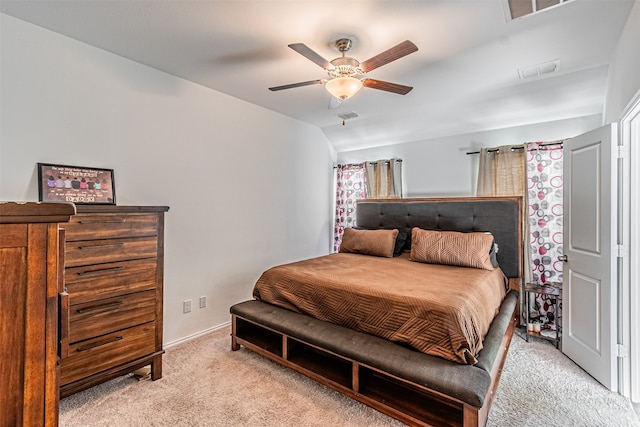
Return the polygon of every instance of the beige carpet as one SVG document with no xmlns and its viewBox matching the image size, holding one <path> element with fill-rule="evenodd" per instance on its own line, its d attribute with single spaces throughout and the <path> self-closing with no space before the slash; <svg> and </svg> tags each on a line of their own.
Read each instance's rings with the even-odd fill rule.
<svg viewBox="0 0 640 427">
<path fill-rule="evenodd" d="M 372 409 L 346 398 L 302 376 L 283 368 L 244 349 L 237 352 L 230 352 L 229 330 L 226 328 L 169 349 L 164 358 L 164 377 L 157 381 L 139 381 L 130 376 L 122 377 L 61 400 L 60 423 L 62 427 L 83 426 L 310 426 L 398 426 L 402 424 Z M 525 426 L 599 426 L 640 426 L 630 402 L 621 396 L 607 391 L 547 342 L 527 342 L 515 335 L 488 424 L 492 427 Z"/>
</svg>

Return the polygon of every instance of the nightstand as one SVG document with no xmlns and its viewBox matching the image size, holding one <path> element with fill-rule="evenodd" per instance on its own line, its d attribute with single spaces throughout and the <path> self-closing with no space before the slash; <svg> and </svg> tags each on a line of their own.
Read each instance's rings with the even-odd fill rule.
<svg viewBox="0 0 640 427">
<path fill-rule="evenodd" d="M 549 340 L 553 342 L 557 348 L 559 348 L 561 337 L 561 324 L 559 310 L 562 297 L 562 282 L 546 282 L 542 284 L 530 282 L 524 285 L 526 321 L 527 331 L 525 336 L 527 343 L 530 335 Z M 556 297 L 556 303 L 554 304 L 556 329 L 555 337 L 543 335 L 540 331 L 532 331 L 529 329 L 530 317 L 530 302 L 529 298 L 532 293 L 537 294 L 552 295 Z"/>
</svg>

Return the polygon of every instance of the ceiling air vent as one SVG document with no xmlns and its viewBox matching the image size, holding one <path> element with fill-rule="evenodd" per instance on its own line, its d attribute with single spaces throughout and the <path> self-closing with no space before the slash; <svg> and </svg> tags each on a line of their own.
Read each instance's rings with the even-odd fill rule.
<svg viewBox="0 0 640 427">
<path fill-rule="evenodd" d="M 574 0 L 503 0 L 504 8 L 507 21 L 521 18 L 544 10 L 556 6 L 557 6 Z"/>
<path fill-rule="evenodd" d="M 337 115 L 337 117 L 342 118 L 340 119 L 346 120 L 358 117 L 358 114 L 352 111 L 344 113 L 342 113 Z"/>
<path fill-rule="evenodd" d="M 558 71 L 560 66 L 559 60 L 555 60 L 524 68 L 518 69 L 518 74 L 521 79 L 526 79 L 540 76 Z"/>
</svg>

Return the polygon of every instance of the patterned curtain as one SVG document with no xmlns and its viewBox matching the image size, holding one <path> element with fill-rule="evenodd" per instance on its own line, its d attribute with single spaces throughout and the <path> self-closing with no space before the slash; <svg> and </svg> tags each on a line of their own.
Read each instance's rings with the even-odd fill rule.
<svg viewBox="0 0 640 427">
<path fill-rule="evenodd" d="M 334 251 L 338 253 L 340 246 L 344 229 L 355 226 L 355 207 L 357 199 L 367 199 L 366 182 L 366 167 L 365 162 L 358 164 L 337 165 L 336 196 L 336 207 L 334 233 Z"/>
<path fill-rule="evenodd" d="M 527 167 L 529 210 L 529 223 L 533 281 L 540 283 L 563 280 L 563 263 L 558 260 L 558 256 L 563 254 L 563 150 L 560 144 L 537 142 L 527 144 Z M 536 294 L 535 303 L 530 307 L 531 314 L 541 322 L 541 329 L 555 330 L 557 314 L 554 310 L 556 300 L 554 296 Z"/>
</svg>

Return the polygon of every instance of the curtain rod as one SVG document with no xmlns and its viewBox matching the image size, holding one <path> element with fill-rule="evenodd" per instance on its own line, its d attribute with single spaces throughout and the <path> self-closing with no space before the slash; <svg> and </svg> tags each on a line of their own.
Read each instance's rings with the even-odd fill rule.
<svg viewBox="0 0 640 427">
<path fill-rule="evenodd" d="M 539 144 L 538 147 L 543 147 L 557 145 L 563 145 L 564 140 L 559 140 L 561 141 L 556 141 L 547 143 Z M 479 154 L 480 154 L 480 151 L 475 151 L 471 152 L 467 152 L 466 155 Z M 524 149 L 524 147 L 512 147 L 511 150 L 517 150 Z M 489 149 L 488 152 L 497 152 L 500 150 L 496 148 L 497 149 Z"/>
<path fill-rule="evenodd" d="M 366 161 L 362 163 L 365 163 L 374 164 L 378 162 L 374 161 Z M 402 159 L 398 158 L 399 159 L 393 159 L 397 162 L 402 162 Z M 356 164 L 352 163 L 348 163 L 347 166 L 350 165 L 357 165 L 360 163 Z M 390 162 L 391 161 L 387 160 L 386 159 L 385 164 L 389 164 Z M 336 169 L 338 165 L 334 165 L 333 168 Z"/>
<path fill-rule="evenodd" d="M 367 161 L 369 162 L 364 162 L 367 163 L 371 164 L 375 164 L 378 162 L 376 161 Z M 397 162 L 402 162 L 402 159 L 391 159 L 394 160 Z M 385 160 L 385 164 L 389 164 L 392 162 L 389 160 Z"/>
</svg>

